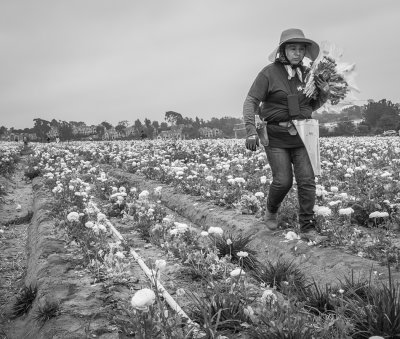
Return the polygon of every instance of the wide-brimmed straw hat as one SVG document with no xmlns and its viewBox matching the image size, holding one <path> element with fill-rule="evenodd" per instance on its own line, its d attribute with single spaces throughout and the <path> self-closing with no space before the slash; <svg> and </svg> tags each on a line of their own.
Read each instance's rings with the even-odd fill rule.
<svg viewBox="0 0 400 339">
<path fill-rule="evenodd" d="M 306 49 L 305 56 L 314 61 L 317 57 L 319 53 L 319 46 L 317 43 L 310 39 L 305 38 L 303 31 L 299 29 L 293 28 L 285 30 L 281 33 L 280 41 L 278 47 L 270 54 L 268 59 L 272 62 L 274 62 L 276 58 L 278 50 L 283 44 L 290 43 L 306 43 Z"/>
</svg>

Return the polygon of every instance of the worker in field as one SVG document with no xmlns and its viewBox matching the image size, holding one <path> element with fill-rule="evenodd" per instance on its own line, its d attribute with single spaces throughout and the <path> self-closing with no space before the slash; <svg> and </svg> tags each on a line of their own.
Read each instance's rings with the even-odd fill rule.
<svg viewBox="0 0 400 339">
<path fill-rule="evenodd" d="M 293 172 L 297 182 L 299 207 L 298 216 L 301 239 L 317 243 L 328 239 L 317 232 L 313 211 L 316 193 L 315 174 L 305 146 L 293 122 L 311 118 L 312 113 L 324 104 L 328 98 L 329 90 L 329 84 L 318 76 L 314 80 L 318 95 L 314 98 L 307 97 L 304 93 L 306 68 L 303 64 L 303 58 L 307 57 L 313 62 L 319 54 L 319 44 L 305 37 L 301 29 L 288 29 L 282 32 L 278 46 L 269 56 L 271 63 L 261 70 L 252 84 L 244 103 L 243 113 L 247 136 L 245 144 L 248 150 L 255 151 L 260 144 L 260 138 L 265 150 L 272 171 L 273 179 L 269 189 L 264 219 L 267 230 L 276 230 L 278 226 L 278 216 L 280 205 L 292 186 L 293 182 Z M 255 120 L 257 113 L 263 123 L 262 128 L 257 130 Z"/>
</svg>

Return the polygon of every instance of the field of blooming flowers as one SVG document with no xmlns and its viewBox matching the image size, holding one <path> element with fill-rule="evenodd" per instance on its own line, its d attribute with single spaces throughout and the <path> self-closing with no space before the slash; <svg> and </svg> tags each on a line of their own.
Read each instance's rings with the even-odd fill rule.
<svg viewBox="0 0 400 339">
<path fill-rule="evenodd" d="M 236 211 L 261 217 L 265 208 L 265 199 L 271 179 L 271 172 L 263 150 L 252 153 L 244 149 L 242 140 L 198 140 L 193 141 L 100 142 L 96 143 L 43 144 L 33 145 L 26 174 L 29 178 L 42 177 L 52 195 L 54 216 L 58 217 L 58 224 L 82 249 L 88 266 L 96 281 L 111 284 L 133 284 L 127 268 L 136 257 L 133 242 L 120 236 L 116 224 L 132 225 L 131 230 L 166 253 L 166 258 L 147 263 L 150 287 L 137 291 L 123 307 L 131 320 L 123 327 L 140 338 L 367 338 L 376 333 L 392 339 L 400 332 L 400 303 L 398 286 L 390 285 L 375 286 L 371 280 L 358 280 L 351 276 L 334 286 L 321 287 L 306 278 L 299 268 L 292 263 L 282 260 L 259 263 L 256 252 L 251 246 L 251 238 L 214 227 L 200 230 L 178 221 L 160 204 L 161 186 L 152 191 L 139 191 L 132 183 L 117 181 L 102 168 L 107 164 L 174 187 L 179 191 Z M 396 243 L 398 237 L 400 197 L 399 190 L 400 143 L 397 138 L 332 138 L 321 141 L 322 174 L 318 181 L 316 213 L 320 229 L 330 236 L 326 246 L 341 247 L 359 256 L 372 258 L 387 264 L 397 266 L 399 254 Z M 162 294 L 162 275 L 168 265 L 168 258 L 178 259 L 180 272 L 194 281 L 185 288 L 178 289 L 175 294 L 180 304 L 184 305 L 178 316 L 171 309 L 177 310 L 176 306 L 167 305 L 168 295 Z M 296 190 L 295 185 L 283 205 L 279 221 L 287 236 L 296 234 Z M 10 159 L 17 158 L 18 150 L 1 145 L 3 152 L 10 152 Z"/>
</svg>

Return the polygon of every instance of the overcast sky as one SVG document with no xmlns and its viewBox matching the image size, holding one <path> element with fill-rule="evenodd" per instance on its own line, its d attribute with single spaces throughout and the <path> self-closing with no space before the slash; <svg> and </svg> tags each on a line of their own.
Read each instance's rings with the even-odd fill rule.
<svg viewBox="0 0 400 339">
<path fill-rule="evenodd" d="M 41 118 L 47 120 L 82 121 L 89 125 L 107 121 L 114 125 L 125 119 L 132 124 L 138 118 L 143 122 L 145 118 L 162 122 L 166 111 L 176 111 L 187 117 L 208 119 L 226 116 L 241 117 L 243 101 L 257 73 L 268 64 L 268 55 L 277 46 L 282 30 L 293 27 L 302 29 L 307 37 L 319 43 L 326 39 L 344 49 L 342 61 L 356 64 L 357 70 L 356 82 L 361 91 L 355 104 L 364 104 L 366 99 L 379 100 L 385 98 L 395 103 L 400 102 L 399 68 L 400 54 L 400 0 L 336 0 L 332 1 L 314 0 L 290 1 L 246 0 L 48 0 L 0 0 L 0 126 L 20 128 L 33 127 L 33 118 Z"/>
</svg>

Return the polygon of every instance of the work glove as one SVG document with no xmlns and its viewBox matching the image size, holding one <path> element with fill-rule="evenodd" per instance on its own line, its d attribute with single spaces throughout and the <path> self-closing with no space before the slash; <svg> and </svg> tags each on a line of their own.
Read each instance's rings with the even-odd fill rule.
<svg viewBox="0 0 400 339">
<path fill-rule="evenodd" d="M 327 94 L 329 93 L 329 89 L 330 89 L 328 82 L 324 79 L 322 75 L 321 74 L 319 75 L 314 77 L 314 81 L 317 88 L 326 95 Z"/>
<path fill-rule="evenodd" d="M 251 151 L 256 151 L 257 147 L 260 145 L 259 142 L 259 137 L 256 135 L 252 135 L 246 138 L 246 144 L 245 142 L 246 149 L 250 150 Z"/>
</svg>

